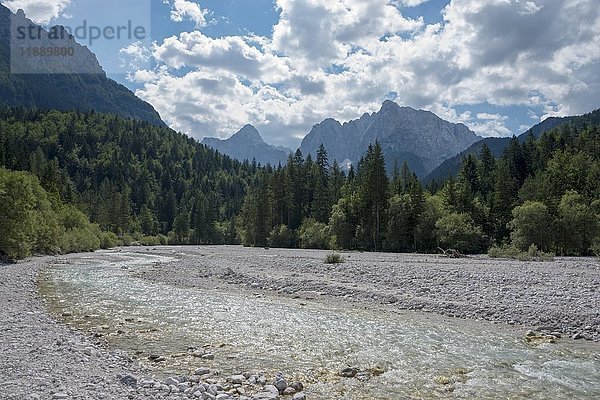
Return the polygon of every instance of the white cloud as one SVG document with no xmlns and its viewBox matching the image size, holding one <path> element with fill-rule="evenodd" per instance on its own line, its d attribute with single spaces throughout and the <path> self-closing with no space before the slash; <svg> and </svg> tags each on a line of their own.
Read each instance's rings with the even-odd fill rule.
<svg viewBox="0 0 600 400">
<path fill-rule="evenodd" d="M 126 47 L 119 50 L 119 55 L 123 69 L 124 68 L 132 71 L 136 71 L 147 67 L 152 57 L 151 51 L 140 42 L 134 42 Z"/>
<path fill-rule="evenodd" d="M 272 82 L 276 76 L 284 76 L 288 75 L 289 66 L 287 60 L 283 57 L 278 57 L 261 51 L 251 43 L 259 40 L 255 36 L 250 38 L 235 36 L 213 39 L 198 31 L 181 33 L 178 37 L 171 37 L 164 40 L 162 44 L 155 46 L 154 57 L 159 61 L 163 62 L 170 67 L 177 69 L 184 67 L 209 68 L 233 72 L 251 79 L 259 79 L 264 75 L 268 75 Z"/>
<path fill-rule="evenodd" d="M 410 7 L 414 7 L 420 5 L 429 1 L 430 0 L 398 0 L 396 3 L 400 6 Z"/>
<path fill-rule="evenodd" d="M 549 0 L 543 1 L 493 0 L 453 0 L 443 11 L 443 22 L 431 25 L 406 18 L 387 0 L 276 0 L 282 14 L 270 37 L 251 36 L 209 37 L 200 32 L 185 32 L 159 42 L 151 52 L 160 65 L 156 71 L 142 70 L 132 76 L 145 85 L 137 94 L 152 103 L 171 125 L 196 137 L 231 134 L 246 123 L 255 124 L 269 141 L 297 145 L 291 138 L 305 135 L 313 124 L 331 116 L 342 121 L 359 117 L 362 113 L 376 111 L 389 92 L 395 92 L 398 104 L 430 110 L 453 122 L 463 122 L 480 134 L 502 136 L 511 134 L 506 116 L 492 113 L 458 114 L 455 107 L 486 103 L 493 106 L 521 105 L 534 110 L 540 120 L 548 116 L 581 113 L 599 106 L 600 80 L 600 11 L 595 0 Z"/>
<path fill-rule="evenodd" d="M 47 24 L 51 21 L 63 15 L 63 13 L 70 3 L 70 0 L 6 0 L 1 2 L 14 13 L 20 9 L 24 11 L 28 18 L 40 24 Z"/>
<path fill-rule="evenodd" d="M 184 0 L 174 0 L 172 4 L 171 16 L 171 20 L 175 22 L 181 22 L 184 20 L 190 20 L 195 23 L 197 27 L 202 27 L 206 25 L 206 11 L 202 9 L 198 3 L 192 1 Z"/>
<path fill-rule="evenodd" d="M 422 21 L 411 20 L 403 17 L 397 8 L 385 0 L 280 0 L 275 2 L 281 13 L 280 19 L 273 29 L 273 50 L 298 58 L 304 64 L 309 63 L 313 66 L 326 67 L 335 62 L 343 59 L 356 48 L 368 47 L 371 43 L 386 35 L 393 36 L 399 33 L 415 31 L 423 25 Z"/>
</svg>

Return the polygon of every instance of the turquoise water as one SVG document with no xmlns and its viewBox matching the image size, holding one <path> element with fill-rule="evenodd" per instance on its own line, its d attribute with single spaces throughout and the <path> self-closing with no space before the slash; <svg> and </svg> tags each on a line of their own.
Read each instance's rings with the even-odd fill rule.
<svg viewBox="0 0 600 400">
<path fill-rule="evenodd" d="M 136 271 L 157 264 L 167 268 L 174 258 L 121 252 L 108 252 L 101 256 L 72 258 L 51 267 L 40 278 L 40 290 L 47 300 L 49 308 L 58 315 L 68 312 L 64 320 L 82 330 L 103 333 L 111 345 L 129 352 L 158 374 L 187 373 L 202 365 L 221 370 L 225 375 L 247 371 L 263 371 L 269 375 L 280 371 L 309 385 L 307 393 L 311 399 L 491 398 L 508 398 L 547 399 L 552 398 L 585 399 L 600 398 L 600 347 L 594 344 L 565 340 L 555 344 L 529 345 L 523 339 L 523 330 L 500 328 L 490 323 L 447 319 L 424 313 L 394 313 L 363 309 L 351 304 L 319 302 L 267 296 L 259 297 L 246 291 L 204 290 L 176 287 L 147 281 L 134 276 Z M 340 378 L 338 373 L 348 365 L 367 372 L 363 380 Z M 189 347 L 204 348 L 215 355 L 215 360 L 205 360 L 190 356 Z M 165 362 L 152 363 L 146 358 L 151 354 L 164 356 Z"/>
</svg>

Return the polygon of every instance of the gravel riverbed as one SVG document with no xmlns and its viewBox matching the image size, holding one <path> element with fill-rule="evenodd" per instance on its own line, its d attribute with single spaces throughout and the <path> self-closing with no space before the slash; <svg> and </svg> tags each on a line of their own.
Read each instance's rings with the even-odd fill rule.
<svg viewBox="0 0 600 400">
<path fill-rule="evenodd" d="M 182 286 L 203 287 L 227 286 L 234 290 L 268 291 L 288 296 L 307 298 L 334 299 L 395 309 L 438 313 L 445 316 L 517 325 L 573 338 L 600 341 L 600 264 L 596 258 L 559 258 L 551 262 L 527 262 L 493 259 L 483 256 L 453 259 L 432 255 L 345 252 L 341 253 L 345 260 L 343 264 L 324 264 L 326 251 L 278 249 L 250 249 L 232 246 L 209 247 L 171 247 L 140 250 L 157 254 L 174 255 L 180 259 L 165 268 L 159 265 L 150 267 L 138 275 L 143 278 Z"/>
<path fill-rule="evenodd" d="M 39 272 L 57 259 L 52 257 L 44 257 L 14 264 L 0 264 L 0 398 L 8 400 L 61 399 L 192 399 L 226 400 L 233 399 L 247 400 L 260 399 L 275 400 L 283 396 L 295 400 L 304 400 L 303 385 L 298 382 L 287 382 L 283 375 L 267 377 L 258 373 L 245 372 L 226 377 L 208 368 L 198 368 L 190 375 L 158 379 L 152 376 L 124 352 L 110 349 L 102 339 L 87 336 L 62 324 L 47 312 L 36 288 L 36 280 Z M 80 255 L 70 255 L 61 259 L 76 258 Z"/>
<path fill-rule="evenodd" d="M 532 263 L 474 257 L 459 259 L 448 259 L 432 255 L 411 255 L 360 253 L 342 253 L 345 263 L 330 265 L 323 262 L 328 252 L 320 251 L 269 249 L 246 249 L 234 246 L 131 248 L 119 251 L 167 256 L 177 261 L 140 268 L 135 274 L 146 280 L 187 287 L 228 289 L 234 292 L 245 290 L 259 296 L 263 293 L 324 302 L 331 302 L 389 310 L 411 310 L 461 318 L 522 326 L 523 334 L 529 329 L 559 337 L 600 341 L 600 265 L 596 259 L 558 259 L 553 262 Z M 54 257 L 43 257 L 16 264 L 0 265 L 0 399 L 157 399 L 161 398 L 238 399 L 304 399 L 302 384 L 287 382 L 284 377 L 244 371 L 232 376 L 224 376 L 207 368 L 199 368 L 188 376 L 156 377 L 127 354 L 110 348 L 101 337 L 88 336 L 63 324 L 48 313 L 36 287 L 36 280 L 40 271 L 58 260 Z M 63 262 L 72 259 L 81 261 L 82 255 L 59 257 Z M 107 254 L 99 252 L 84 257 L 103 259 Z"/>
</svg>

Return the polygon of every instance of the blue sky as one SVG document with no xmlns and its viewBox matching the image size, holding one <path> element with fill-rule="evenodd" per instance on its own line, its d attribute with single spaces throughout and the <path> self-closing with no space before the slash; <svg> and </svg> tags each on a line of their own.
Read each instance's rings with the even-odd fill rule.
<svg viewBox="0 0 600 400">
<path fill-rule="evenodd" d="M 48 24 L 78 21 L 87 16 L 99 25 L 114 24 L 124 18 L 132 18 L 151 29 L 151 38 L 140 43 L 107 41 L 91 46 L 110 76 L 134 90 L 138 96 L 151 103 L 169 125 L 198 139 L 207 136 L 228 137 L 248 122 L 256 126 L 268 142 L 295 147 L 312 126 L 330 116 L 344 122 L 378 110 L 384 100 L 390 97 L 401 105 L 430 110 L 446 120 L 464 123 L 481 136 L 507 136 L 520 133 L 548 116 L 581 114 L 600 108 L 600 9 L 596 0 L 148 0 L 94 2 L 90 0 L 4 0 L 11 9 L 23 8 L 34 20 Z"/>
</svg>

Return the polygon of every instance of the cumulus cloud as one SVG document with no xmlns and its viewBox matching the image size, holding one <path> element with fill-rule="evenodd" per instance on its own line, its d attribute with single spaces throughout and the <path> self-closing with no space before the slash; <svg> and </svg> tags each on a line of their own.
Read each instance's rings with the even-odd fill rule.
<svg viewBox="0 0 600 400">
<path fill-rule="evenodd" d="M 233 72 L 251 79 L 259 79 L 267 73 L 272 81 L 277 76 L 286 75 L 289 68 L 286 58 L 278 57 L 260 50 L 251 43 L 258 40 L 254 37 L 245 37 L 233 36 L 215 39 L 209 37 L 198 31 L 185 32 L 176 37 L 170 37 L 164 40 L 162 44 L 156 46 L 154 50 L 154 57 L 167 65 L 176 69 L 184 67 L 209 68 Z"/>
<path fill-rule="evenodd" d="M 192 1 L 184 0 L 174 0 L 171 5 L 172 5 L 171 16 L 171 20 L 175 22 L 181 22 L 184 20 L 190 20 L 195 23 L 197 27 L 202 27 L 206 25 L 206 11 L 202 9 L 198 3 Z"/>
<path fill-rule="evenodd" d="M 343 59 L 357 48 L 363 48 L 387 35 L 392 36 L 405 32 L 415 31 L 422 26 L 423 22 L 404 18 L 396 7 L 385 0 L 335 0 L 277 0 L 276 4 L 281 12 L 280 21 L 273 27 L 273 49 L 297 58 L 312 65 L 326 66 Z"/>
<path fill-rule="evenodd" d="M 146 67 L 150 62 L 152 55 L 149 49 L 142 44 L 142 43 L 138 41 L 130 44 L 126 47 L 119 50 L 119 54 L 122 66 L 122 67 L 131 71 L 136 71 Z"/>
<path fill-rule="evenodd" d="M 399 6 L 412 7 L 420 5 L 429 1 L 430 0 L 398 0 L 397 3 Z"/>
<path fill-rule="evenodd" d="M 257 125 L 266 138 L 274 143 L 299 144 L 290 137 L 301 137 L 316 123 L 327 117 L 333 117 L 343 121 L 359 117 L 362 113 L 376 111 L 389 93 L 395 92 L 398 104 L 430 110 L 453 122 L 463 122 L 483 136 L 505 136 L 511 134 L 506 116 L 494 113 L 456 113 L 456 107 L 483 104 L 494 106 L 522 105 L 542 120 L 548 116 L 581 113 L 599 105 L 600 11 L 595 0 L 549 0 L 543 1 L 493 0 L 454 0 L 443 9 L 443 22 L 429 25 L 403 16 L 400 8 L 386 0 L 276 0 L 280 18 L 270 37 L 250 36 L 209 37 L 200 32 L 186 32 L 166 39 L 151 50 L 158 65 L 156 70 L 142 70 L 132 76 L 144 85 L 137 94 L 152 103 L 172 126 L 196 137 L 230 135 L 247 122 Z"/>
<path fill-rule="evenodd" d="M 35 22 L 42 24 L 47 24 L 51 21 L 61 16 L 70 3 L 70 0 L 4 0 L 2 3 L 13 12 L 15 12 L 22 8 L 28 17 Z"/>
</svg>

